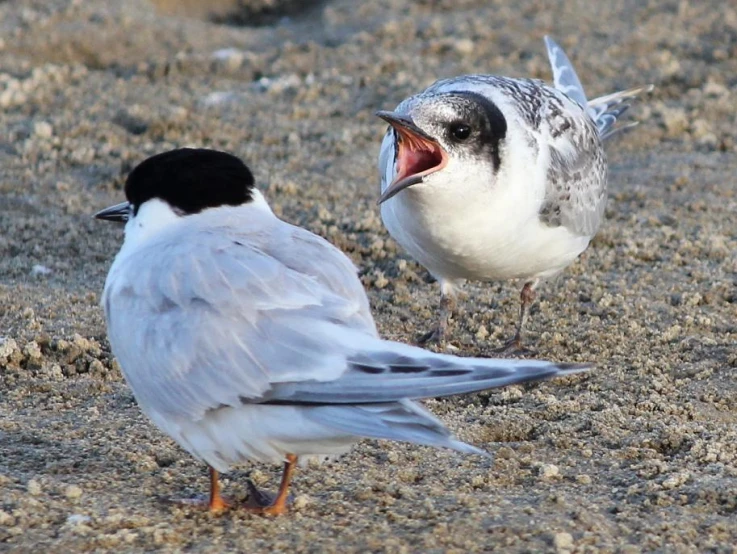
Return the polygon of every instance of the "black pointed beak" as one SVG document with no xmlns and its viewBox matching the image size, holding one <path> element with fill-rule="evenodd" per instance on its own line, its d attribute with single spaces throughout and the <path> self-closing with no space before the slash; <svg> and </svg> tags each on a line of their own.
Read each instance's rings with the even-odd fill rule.
<svg viewBox="0 0 737 554">
<path fill-rule="evenodd" d="M 379 205 L 392 198 L 404 189 L 423 182 L 423 177 L 419 175 L 414 175 L 400 180 L 396 180 L 387 187 L 380 196 L 376 203 Z"/>
<path fill-rule="evenodd" d="M 111 206 L 100 211 L 95 214 L 93 218 L 116 222 L 127 222 L 130 216 L 131 210 L 131 206 L 129 202 L 122 202 L 122 203 Z"/>
<path fill-rule="evenodd" d="M 400 131 L 406 129 L 416 136 L 429 141 L 435 142 L 435 140 L 416 125 L 411 117 L 394 112 L 388 111 L 378 111 L 374 114 L 389 123 L 394 129 Z"/>
<path fill-rule="evenodd" d="M 435 139 L 417 126 L 410 116 L 387 111 L 380 111 L 375 114 L 390 124 L 395 131 L 398 144 L 397 174 L 393 182 L 386 187 L 378 199 L 377 204 L 381 204 L 395 196 L 403 190 L 423 182 L 426 176 L 445 167 L 448 161 L 448 155 Z"/>
</svg>

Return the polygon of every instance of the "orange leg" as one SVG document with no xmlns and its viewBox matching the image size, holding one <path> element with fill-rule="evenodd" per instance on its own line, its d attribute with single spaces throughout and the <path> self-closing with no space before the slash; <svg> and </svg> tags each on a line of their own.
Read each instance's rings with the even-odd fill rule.
<svg viewBox="0 0 737 554">
<path fill-rule="evenodd" d="M 213 468 L 208 466 L 209 467 L 210 483 L 210 491 L 208 507 L 210 512 L 217 513 L 224 511 L 226 509 L 231 507 L 231 504 L 222 497 L 220 493 L 220 489 L 218 472 Z"/>
<path fill-rule="evenodd" d="M 198 497 L 185 499 L 177 499 L 172 501 L 179 504 L 207 508 L 212 513 L 220 513 L 231 508 L 242 508 L 253 513 L 272 516 L 281 515 L 287 511 L 289 496 L 289 488 L 292 476 L 298 459 L 297 455 L 287 454 L 279 490 L 275 496 L 265 492 L 260 491 L 249 481 L 250 494 L 247 503 L 241 506 L 235 504 L 221 495 L 218 472 L 213 468 L 208 466 L 210 479 L 210 489 L 209 498 Z"/>
<path fill-rule="evenodd" d="M 269 504 L 265 505 L 259 503 L 267 495 L 259 491 L 252 485 L 252 492 L 258 495 L 260 500 L 256 500 L 256 505 L 247 506 L 246 510 L 264 515 L 275 516 L 284 514 L 287 510 L 290 483 L 298 458 L 295 454 L 287 454 L 279 490 L 275 498 Z"/>
<path fill-rule="evenodd" d="M 208 510 L 213 513 L 219 513 L 229 508 L 233 507 L 233 503 L 221 495 L 220 489 L 218 472 L 213 468 L 208 466 L 210 481 L 210 490 L 209 497 L 202 495 L 198 495 L 191 498 L 178 498 L 170 499 L 170 502 L 181 505 L 195 507 Z"/>
</svg>

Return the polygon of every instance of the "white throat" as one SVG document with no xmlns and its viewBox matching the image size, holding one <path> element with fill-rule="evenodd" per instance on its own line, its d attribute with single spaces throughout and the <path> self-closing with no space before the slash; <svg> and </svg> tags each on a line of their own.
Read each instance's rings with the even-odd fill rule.
<svg viewBox="0 0 737 554">
<path fill-rule="evenodd" d="M 177 215 L 171 206 L 165 201 L 158 199 L 150 199 L 141 205 L 136 215 L 131 217 L 125 225 L 125 233 L 124 248 L 135 248 L 152 236 L 181 220 L 182 216 Z"/>
</svg>

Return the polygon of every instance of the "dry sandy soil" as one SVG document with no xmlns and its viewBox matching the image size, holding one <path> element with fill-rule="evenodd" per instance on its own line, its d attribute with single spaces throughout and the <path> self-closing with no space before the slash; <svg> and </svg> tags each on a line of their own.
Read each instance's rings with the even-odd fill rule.
<svg viewBox="0 0 737 554">
<path fill-rule="evenodd" d="M 150 2 L 143 0 L 20 0 L 0 2 L 0 545 L 1 552 L 333 552 L 734 552 L 737 539 L 737 161 L 735 140 L 737 93 L 737 8 L 724 0 L 519 1 L 447 0 L 301 3 L 276 1 Z M 530 326 L 540 357 L 595 363 L 595 372 L 558 381 L 427 403 L 458 435 L 496 454 L 493 461 L 407 445 L 365 441 L 338 462 L 297 472 L 293 513 L 275 520 L 234 511 L 218 516 L 171 505 L 164 500 L 206 490 L 205 469 L 143 418 L 112 359 L 98 302 L 106 273 L 121 240 L 122 228 L 92 220 L 90 213 L 122 199 L 121 185 L 130 168 L 149 155 L 177 146 L 200 145 L 229 150 L 247 159 L 277 213 L 324 236 L 346 251 L 359 266 L 383 335 L 410 342 L 433 322 L 439 293 L 423 269 L 408 259 L 388 236 L 378 218 L 376 156 L 385 125 L 373 116 L 440 77 L 477 71 L 550 79 L 542 38 L 547 32 L 565 46 L 592 96 L 652 81 L 658 88 L 632 112 L 644 124 L 609 146 L 611 170 L 610 199 L 606 221 L 589 250 L 559 279 L 543 287 Z M 489 355 L 511 331 L 517 312 L 517 283 L 469 284 L 455 326 L 455 343 L 465 355 Z M 252 466 L 230 473 L 224 481 L 227 492 L 244 497 L 246 476 L 274 488 L 280 467 Z"/>
</svg>

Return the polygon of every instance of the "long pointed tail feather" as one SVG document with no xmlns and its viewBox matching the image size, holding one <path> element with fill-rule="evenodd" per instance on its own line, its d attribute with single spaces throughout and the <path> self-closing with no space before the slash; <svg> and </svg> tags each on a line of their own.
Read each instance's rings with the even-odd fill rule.
<svg viewBox="0 0 737 554">
<path fill-rule="evenodd" d="M 401 441 L 439 448 L 448 448 L 459 452 L 491 457 L 486 451 L 461 441 L 454 437 L 441 421 L 419 404 L 408 400 L 381 404 L 319 406 L 307 408 L 304 413 L 310 419 L 348 434 L 370 438 Z"/>
<path fill-rule="evenodd" d="M 417 347 L 395 342 L 367 338 L 362 341 L 361 350 L 348 358 L 346 372 L 332 381 L 307 381 L 274 383 L 272 388 L 259 402 L 263 404 L 301 406 L 305 417 L 347 435 L 403 441 L 488 456 L 483 450 L 456 439 L 438 419 L 414 401 L 425 398 L 462 394 L 580 373 L 591 369 L 588 365 L 529 360 L 468 358 L 430 352 Z"/>
<path fill-rule="evenodd" d="M 589 365 L 530 360 L 467 358 L 429 352 L 416 347 L 387 341 L 378 341 L 379 350 L 369 349 L 349 359 L 349 369 L 338 379 L 331 381 L 305 381 L 285 383 L 276 383 L 260 402 L 275 404 L 325 405 L 393 402 L 403 399 L 419 399 L 471 393 L 516 384 L 575 374 L 591 369 Z"/>
<path fill-rule="evenodd" d="M 300 385 L 300 390 L 282 390 L 278 403 L 303 404 L 305 417 L 347 434 L 372 438 L 403 441 L 435 447 L 452 449 L 460 452 L 488 456 L 487 452 L 457 439 L 434 415 L 412 400 L 417 399 L 470 392 L 579 373 L 590 369 L 586 364 L 562 364 L 529 360 L 463 358 L 426 352 L 424 356 L 410 358 L 403 352 L 399 353 L 388 343 L 389 349 L 366 357 L 364 362 L 356 364 L 348 377 L 337 380 L 335 389 L 328 383 L 320 383 L 315 388 L 308 383 Z M 417 353 L 423 352 L 412 348 Z"/>
</svg>

